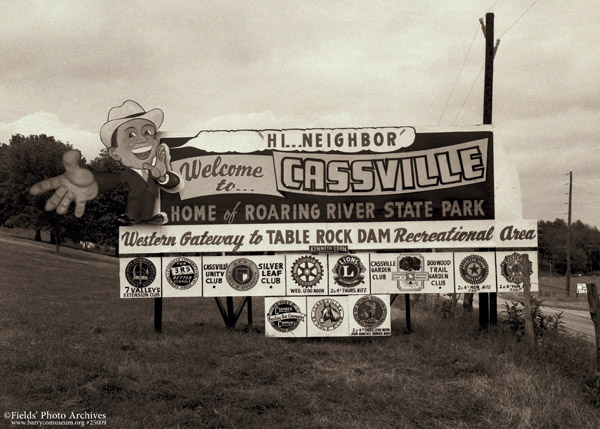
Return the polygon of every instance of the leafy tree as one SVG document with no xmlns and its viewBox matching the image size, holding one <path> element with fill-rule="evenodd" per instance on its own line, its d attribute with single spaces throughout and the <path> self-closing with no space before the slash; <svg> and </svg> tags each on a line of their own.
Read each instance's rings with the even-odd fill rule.
<svg viewBox="0 0 600 429">
<path fill-rule="evenodd" d="M 600 231 L 595 227 L 587 225 L 580 221 L 574 221 L 571 226 L 571 269 L 572 273 L 589 273 L 600 269 Z M 566 274 L 567 238 L 567 225 L 565 221 L 561 219 L 557 219 L 554 221 L 538 221 L 539 241 L 539 250 L 540 262 L 542 266 L 549 269 L 552 264 L 552 271 L 562 274 Z"/>
<path fill-rule="evenodd" d="M 44 211 L 45 201 L 52 194 L 36 197 L 29 195 L 29 188 L 35 183 L 41 180 L 58 175 L 64 170 L 62 163 L 62 156 L 68 150 L 72 149 L 71 145 L 57 141 L 54 137 L 43 134 L 26 136 L 15 134 L 11 139 L 8 145 L 2 145 L 0 152 L 0 168 L 2 172 L 0 176 L 0 206 L 2 210 L 2 224 L 29 227 L 38 230 L 50 230 L 56 238 L 57 250 L 62 238 L 68 233 L 72 236 L 77 236 L 78 224 L 72 213 L 61 216 Z"/>
<path fill-rule="evenodd" d="M 124 213 L 126 205 L 126 198 L 127 194 L 125 185 L 121 185 L 116 188 L 108 192 L 100 193 L 96 199 L 87 203 L 85 212 L 81 219 L 83 232 L 86 240 L 113 247 L 117 247 L 118 241 L 118 227 L 114 220 L 118 214 Z M 110 157 L 107 149 L 103 149 L 98 157 L 93 160 L 89 166 L 92 171 L 101 172 L 115 172 L 125 169 L 122 165 Z"/>
<path fill-rule="evenodd" d="M 8 145 L 2 143 L 0 146 L 0 225 L 3 225 L 9 218 L 9 207 L 7 199 L 5 198 L 5 194 L 4 190 L 8 185 L 7 180 L 8 182 L 7 162 L 6 157 L 9 149 Z"/>
</svg>

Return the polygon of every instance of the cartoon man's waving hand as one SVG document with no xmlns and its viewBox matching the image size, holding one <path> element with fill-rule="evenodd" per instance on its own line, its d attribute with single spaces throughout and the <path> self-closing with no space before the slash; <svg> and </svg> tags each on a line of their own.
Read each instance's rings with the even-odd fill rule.
<svg viewBox="0 0 600 429">
<path fill-rule="evenodd" d="M 181 178 L 171 169 L 169 148 L 164 144 L 160 144 L 156 133 L 163 121 L 164 115 L 161 109 L 146 111 L 136 102 L 127 99 L 121 106 L 114 107 L 109 111 L 108 120 L 102 127 L 100 133 L 101 140 L 108 149 L 109 155 L 127 168 L 121 172 L 109 173 L 92 172 L 79 166 L 80 155 L 79 151 L 68 151 L 63 158 L 66 171 L 61 175 L 37 183 L 29 190 L 34 196 L 52 189 L 56 191 L 47 202 L 45 209 L 49 211 L 56 208 L 57 213 L 64 214 L 71 203 L 75 201 L 75 215 L 79 217 L 84 213 L 86 202 L 96 197 L 97 193 L 109 190 L 123 183 L 127 184 L 129 189 L 126 212 L 118 217 L 118 222 L 123 225 L 130 225 L 135 223 L 166 224 L 168 220 L 165 213 L 155 213 L 159 186 L 174 192 L 179 191 L 183 185 Z"/>
</svg>

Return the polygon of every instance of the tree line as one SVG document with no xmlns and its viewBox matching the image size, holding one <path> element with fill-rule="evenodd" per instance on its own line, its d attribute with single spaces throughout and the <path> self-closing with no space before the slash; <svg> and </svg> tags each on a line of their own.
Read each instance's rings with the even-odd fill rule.
<svg viewBox="0 0 600 429">
<path fill-rule="evenodd" d="M 55 211 L 45 212 L 44 206 L 51 193 L 40 196 L 29 195 L 29 188 L 37 182 L 64 173 L 62 158 L 65 152 L 74 148 L 70 145 L 45 134 L 25 136 L 17 134 L 12 136 L 8 144 L 0 143 L 0 225 L 7 227 L 21 227 L 36 230 L 36 240 L 41 240 L 41 231 L 50 231 L 52 240 L 58 245 L 68 239 L 74 242 L 84 241 L 96 243 L 111 248 L 116 248 L 118 240 L 118 228 L 115 222 L 115 217 L 124 211 L 126 203 L 126 189 L 122 185 L 109 192 L 102 193 L 94 200 L 87 203 L 84 215 L 80 218 L 75 218 L 72 207 L 65 215 L 57 215 Z M 109 156 L 107 150 L 103 149 L 99 156 L 89 163 L 82 157 L 81 164 L 95 171 L 102 172 L 117 171 L 124 168 Z"/>
<path fill-rule="evenodd" d="M 538 241 L 539 251 L 539 264 L 541 269 L 555 274 L 562 275 L 566 274 L 567 266 L 567 235 L 568 227 L 566 221 L 557 218 L 553 221 L 538 221 L 538 227 L 539 237 Z M 571 273 L 587 275 L 600 271 L 600 232 L 597 227 L 590 226 L 578 220 L 571 224 Z"/>
</svg>

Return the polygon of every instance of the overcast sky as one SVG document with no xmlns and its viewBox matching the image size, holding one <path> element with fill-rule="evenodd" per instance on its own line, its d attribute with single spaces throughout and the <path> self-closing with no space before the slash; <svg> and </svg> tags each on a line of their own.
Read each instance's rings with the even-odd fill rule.
<svg viewBox="0 0 600 429">
<path fill-rule="evenodd" d="M 109 108 L 132 98 L 148 109 L 159 107 L 166 113 L 162 130 L 370 126 L 435 126 L 480 124 L 482 120 L 483 73 L 476 79 L 484 63 L 484 39 L 478 20 L 490 10 L 495 13 L 495 35 L 502 40 L 495 59 L 493 120 L 497 133 L 519 170 L 525 219 L 566 219 L 569 170 L 574 172 L 574 218 L 599 227 L 600 144 L 599 58 L 594 42 L 599 39 L 600 1 L 526 0 L 280 1 L 27 1 L 6 0 L 1 3 L 0 62 L 0 142 L 7 143 L 14 132 L 27 135 L 45 133 L 79 148 L 88 159 L 94 158 L 103 146 L 98 135 Z"/>
</svg>

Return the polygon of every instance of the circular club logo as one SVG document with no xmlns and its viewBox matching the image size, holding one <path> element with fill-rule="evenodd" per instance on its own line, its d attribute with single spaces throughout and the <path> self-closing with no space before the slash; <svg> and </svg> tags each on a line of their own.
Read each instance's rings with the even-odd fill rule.
<svg viewBox="0 0 600 429">
<path fill-rule="evenodd" d="M 502 277 L 503 276 L 508 282 L 512 283 L 519 284 L 523 282 L 524 272 L 524 267 L 522 263 L 522 255 L 515 252 L 515 253 L 505 256 L 502 263 L 500 264 Z M 534 274 L 530 263 L 528 275 Z"/>
<path fill-rule="evenodd" d="M 299 306 L 294 302 L 287 300 L 280 300 L 272 305 L 269 310 L 267 316 L 268 321 L 274 329 L 280 332 L 290 332 L 296 329 L 304 319 L 306 315 L 301 313 Z"/>
<path fill-rule="evenodd" d="M 459 269 L 460 274 L 464 281 L 470 284 L 475 285 L 480 284 L 487 279 L 489 272 L 489 267 L 487 262 L 481 255 L 470 255 L 465 257 L 460 264 Z"/>
<path fill-rule="evenodd" d="M 315 303 L 311 311 L 311 319 L 315 326 L 324 331 L 332 331 L 339 327 L 343 321 L 344 314 L 344 310 L 341 304 L 335 300 L 330 298 L 326 298 L 320 300 Z"/>
<path fill-rule="evenodd" d="M 387 307 L 384 302 L 380 298 L 373 296 L 364 296 L 357 301 L 353 309 L 353 315 L 355 320 L 360 326 L 371 329 L 379 327 L 385 320 L 387 315 Z"/>
<path fill-rule="evenodd" d="M 295 283 L 303 287 L 312 287 L 319 283 L 323 275 L 323 269 L 321 263 L 316 258 L 309 256 L 304 256 L 297 259 L 292 265 L 291 272 L 292 277 Z"/>
<path fill-rule="evenodd" d="M 137 258 L 130 261 L 125 268 L 125 275 L 128 282 L 131 286 L 138 288 L 144 288 L 152 284 L 156 277 L 156 269 L 154 264 L 149 260 L 145 258 Z"/>
<path fill-rule="evenodd" d="M 257 284 L 259 275 L 258 268 L 254 262 L 245 258 L 240 258 L 231 262 L 228 266 L 226 272 L 226 279 L 229 285 L 236 290 L 241 291 L 246 291 L 253 288 Z"/>
<path fill-rule="evenodd" d="M 199 271 L 197 266 L 194 261 L 184 257 L 180 257 L 173 260 L 166 266 L 165 275 L 168 282 L 173 288 L 180 290 L 186 290 L 195 285 L 199 277 Z"/>
<path fill-rule="evenodd" d="M 346 255 L 339 259 L 332 270 L 334 274 L 334 279 L 337 284 L 344 287 L 354 287 L 365 281 L 363 273 L 367 270 L 358 257 L 351 255 Z"/>
</svg>

